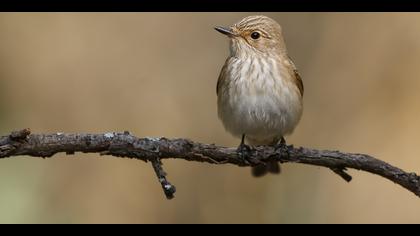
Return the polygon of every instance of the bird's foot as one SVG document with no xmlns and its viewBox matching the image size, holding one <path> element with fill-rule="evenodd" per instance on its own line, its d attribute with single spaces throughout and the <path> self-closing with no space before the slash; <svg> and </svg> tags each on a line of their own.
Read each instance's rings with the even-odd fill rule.
<svg viewBox="0 0 420 236">
<path fill-rule="evenodd" d="M 282 137 L 280 142 L 275 146 L 275 151 L 280 153 L 281 157 L 282 156 L 290 157 L 289 147 L 288 147 L 284 138 Z"/>
<path fill-rule="evenodd" d="M 252 152 L 253 154 L 253 147 L 250 146 L 245 144 L 240 144 L 238 148 L 237 147 L 237 152 L 238 156 L 246 165 L 255 166 L 259 165 L 266 166 L 266 163 L 259 160 L 258 159 L 258 158 L 253 157 Z"/>
<path fill-rule="evenodd" d="M 251 147 L 243 143 L 242 143 L 238 146 L 237 151 L 238 157 L 244 161 L 247 164 L 253 163 L 253 161 L 250 154 L 251 150 Z"/>
<path fill-rule="evenodd" d="M 252 147 L 245 144 L 245 134 L 243 134 L 242 137 L 241 142 L 237 150 L 238 157 L 247 165 L 256 166 L 254 165 L 263 164 L 265 165 L 266 164 L 252 157 Z"/>
</svg>

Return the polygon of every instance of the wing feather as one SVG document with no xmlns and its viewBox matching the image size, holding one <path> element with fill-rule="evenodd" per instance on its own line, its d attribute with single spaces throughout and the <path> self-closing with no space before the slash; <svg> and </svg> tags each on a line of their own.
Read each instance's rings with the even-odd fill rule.
<svg viewBox="0 0 420 236">
<path fill-rule="evenodd" d="M 294 77 L 295 81 L 294 81 L 298 87 L 299 90 L 302 97 L 303 97 L 304 91 L 304 87 L 302 79 L 295 65 L 289 56 L 288 61 L 289 63 L 287 64 L 290 64 L 290 68 L 291 72 L 293 72 Z"/>
<path fill-rule="evenodd" d="M 220 87 L 226 78 L 227 68 L 228 63 L 229 59 L 229 57 L 224 64 L 219 75 L 216 88 L 216 94 L 218 94 L 220 90 Z"/>
</svg>

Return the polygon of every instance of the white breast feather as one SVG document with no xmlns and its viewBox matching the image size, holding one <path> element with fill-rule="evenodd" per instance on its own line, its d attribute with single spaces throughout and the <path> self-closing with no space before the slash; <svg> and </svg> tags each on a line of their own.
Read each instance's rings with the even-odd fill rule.
<svg viewBox="0 0 420 236">
<path fill-rule="evenodd" d="M 251 140 L 264 142 L 268 140 L 290 134 L 299 121 L 302 111 L 302 107 L 299 92 L 295 86 L 290 80 L 284 78 L 288 74 L 281 74 L 275 60 L 260 60 L 262 70 L 251 70 L 251 58 L 237 60 L 231 64 L 231 69 L 235 71 L 239 64 L 244 63 L 241 67 L 241 71 L 238 75 L 226 80 L 227 85 L 225 90 L 220 92 L 218 96 L 218 110 L 219 116 L 227 130 L 234 135 L 239 137 L 245 134 Z M 279 74 L 281 79 L 277 78 Z"/>
</svg>

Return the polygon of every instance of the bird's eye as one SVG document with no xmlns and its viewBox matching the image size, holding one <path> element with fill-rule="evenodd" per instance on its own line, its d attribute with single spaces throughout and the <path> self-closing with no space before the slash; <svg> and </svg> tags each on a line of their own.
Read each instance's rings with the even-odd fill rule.
<svg viewBox="0 0 420 236">
<path fill-rule="evenodd" d="M 254 32 L 251 34 L 251 38 L 255 40 L 259 38 L 260 37 L 260 33 L 256 32 Z"/>
</svg>

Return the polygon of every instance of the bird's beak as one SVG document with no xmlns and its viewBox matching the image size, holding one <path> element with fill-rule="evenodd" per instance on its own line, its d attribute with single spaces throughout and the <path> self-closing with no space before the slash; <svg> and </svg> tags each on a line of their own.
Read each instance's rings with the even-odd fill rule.
<svg viewBox="0 0 420 236">
<path fill-rule="evenodd" d="M 217 26 L 219 27 L 215 27 L 214 29 L 221 33 L 226 35 L 230 37 L 237 36 L 233 31 L 231 28 L 223 27 Z"/>
</svg>

